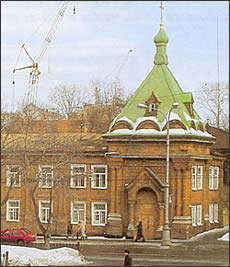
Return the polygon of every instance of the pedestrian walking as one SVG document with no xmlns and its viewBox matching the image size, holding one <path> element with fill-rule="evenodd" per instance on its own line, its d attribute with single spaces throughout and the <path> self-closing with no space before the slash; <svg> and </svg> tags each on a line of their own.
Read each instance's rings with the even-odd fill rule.
<svg viewBox="0 0 230 267">
<path fill-rule="evenodd" d="M 80 237 L 81 233 L 81 223 L 80 225 L 81 221 L 79 221 L 77 225 L 77 229 L 76 231 L 77 237 L 77 241 Z"/>
<path fill-rule="evenodd" d="M 125 251 L 124 266 L 132 266 L 132 259 L 130 255 L 128 254 L 130 253 L 129 250 L 126 249 Z"/>
<path fill-rule="evenodd" d="M 80 221 L 80 226 L 81 234 L 81 238 L 82 240 L 87 239 L 86 230 L 85 231 L 86 226 L 85 228 L 85 222 L 84 221 Z"/>
<path fill-rule="evenodd" d="M 141 241 L 141 238 L 144 243 L 145 239 L 143 235 L 143 231 L 142 222 L 141 220 L 137 226 L 137 235 L 135 239 L 136 243 L 138 240 L 139 238 Z"/>
<path fill-rule="evenodd" d="M 72 235 L 73 231 L 72 230 L 72 225 L 70 220 L 67 228 L 67 235 L 66 239 L 68 240 L 69 235 L 73 236 Z"/>
</svg>

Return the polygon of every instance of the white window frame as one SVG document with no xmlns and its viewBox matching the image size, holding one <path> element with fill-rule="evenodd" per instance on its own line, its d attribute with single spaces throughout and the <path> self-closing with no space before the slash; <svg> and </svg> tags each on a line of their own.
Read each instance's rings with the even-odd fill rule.
<svg viewBox="0 0 230 267">
<path fill-rule="evenodd" d="M 93 226 L 105 226 L 105 225 L 107 222 L 107 202 L 92 202 L 91 205 L 91 220 L 92 218 L 91 222 Z M 103 210 L 95 210 L 95 205 L 98 205 L 96 204 L 103 205 L 101 204 L 105 205 L 105 209 Z M 100 221 L 99 223 L 95 222 L 95 212 L 99 212 L 99 214 L 98 214 L 100 218 L 99 219 Z M 100 219 L 103 214 L 102 213 L 104 212 L 105 219 L 105 223 L 103 223 L 102 224 L 101 219 Z"/>
<path fill-rule="evenodd" d="M 218 205 L 216 202 L 213 206 L 213 215 L 214 223 L 218 223 L 219 219 L 218 212 Z"/>
<path fill-rule="evenodd" d="M 79 220 L 80 221 L 84 221 L 85 225 L 86 223 L 86 202 L 84 201 L 71 201 L 71 224 L 78 224 Z M 74 205 L 75 204 L 83 204 L 84 206 L 84 208 L 82 209 L 73 209 Z M 73 215 L 76 210 L 77 214 L 77 221 L 74 221 L 73 219 Z M 84 219 L 82 220 L 82 218 L 80 218 L 79 211 L 83 211 L 84 215 L 83 214 Z"/>
<path fill-rule="evenodd" d="M 16 179 L 12 184 L 12 187 L 21 187 L 21 175 L 17 172 L 12 172 L 12 168 L 18 168 L 20 172 L 20 168 L 21 169 L 19 165 L 7 165 L 6 168 L 6 185 L 7 187 L 11 187 L 11 177 L 8 176 L 13 175 L 15 180 L 15 176 L 18 175 L 18 183 L 15 183 Z"/>
<path fill-rule="evenodd" d="M 39 188 L 52 188 L 53 186 L 53 166 L 51 165 L 39 165 L 39 176 L 38 174 L 39 182 Z M 51 173 L 52 179 L 51 177 L 52 182 L 51 180 L 51 185 L 48 184 L 48 180 L 47 177 L 44 179 L 46 183 L 44 184 L 43 184 L 40 176 L 44 175 L 42 172 L 43 167 L 44 168 L 50 168 L 51 170 L 51 172 L 47 172 L 44 174 L 46 175 L 50 173 Z"/>
<path fill-rule="evenodd" d="M 41 223 L 48 223 L 49 218 L 47 212 L 49 212 L 50 208 L 42 208 L 41 206 L 43 203 L 50 204 L 50 201 L 44 200 L 39 200 L 39 218 Z M 47 216 L 46 220 L 41 220 L 41 210 L 43 209 L 47 210 L 46 213 L 46 218 Z M 50 223 L 52 223 L 52 219 L 53 207 L 53 202 L 51 202 L 51 218 Z"/>
<path fill-rule="evenodd" d="M 218 189 L 219 179 L 219 167 L 214 167 L 214 178 L 213 185 L 213 189 L 217 190 Z"/>
<path fill-rule="evenodd" d="M 199 165 L 201 166 L 192 166 L 191 172 L 192 178 L 192 190 L 196 191 L 197 190 L 202 190 L 203 178 L 203 166 Z"/>
<path fill-rule="evenodd" d="M 214 223 L 214 205 L 213 204 L 209 204 L 209 221 L 210 223 Z"/>
<path fill-rule="evenodd" d="M 9 200 L 7 201 L 6 216 L 6 220 L 9 221 L 19 222 L 20 220 L 20 200 Z M 18 218 L 14 219 L 16 218 L 10 219 L 9 216 L 10 218 L 9 213 L 10 209 L 14 210 L 13 211 L 14 214 L 16 209 L 17 209 Z M 16 207 L 10 207 L 10 202 L 17 202 L 18 204 L 18 206 Z"/>
<path fill-rule="evenodd" d="M 210 166 L 209 169 L 209 189 L 212 190 L 218 190 L 219 184 L 219 167 L 217 166 Z"/>
<path fill-rule="evenodd" d="M 202 205 L 200 204 L 198 205 L 192 205 L 190 206 L 191 210 L 192 226 L 198 226 L 202 225 Z"/>
<path fill-rule="evenodd" d="M 107 165 L 101 165 L 97 164 L 99 165 L 91 165 L 91 171 L 92 175 L 91 184 L 91 188 L 98 189 L 107 189 L 107 175 L 108 177 L 107 172 L 108 174 L 107 170 L 107 168 L 108 170 Z M 105 173 L 95 173 L 94 170 L 96 168 L 105 168 Z M 102 182 L 102 175 L 105 175 L 105 186 L 101 186 Z M 96 186 L 96 174 L 99 175 L 99 186 Z"/>
<path fill-rule="evenodd" d="M 192 225 L 195 226 L 196 226 L 196 215 L 197 217 L 196 212 L 196 206 L 191 206 L 191 211 Z"/>
<path fill-rule="evenodd" d="M 196 176 L 197 170 L 196 166 L 192 166 L 192 190 L 196 190 L 197 186 L 196 188 Z"/>
<path fill-rule="evenodd" d="M 71 164 L 71 174 L 70 187 L 73 188 L 86 188 L 86 171 L 87 169 L 86 164 Z M 77 179 L 77 182 L 80 177 L 76 177 L 79 175 L 77 174 L 84 175 L 84 186 L 83 186 L 76 185 L 76 187 L 73 182 L 73 179 Z M 74 168 L 84 168 L 84 172 L 82 173 L 77 173 L 79 174 L 74 173 Z M 76 175 L 74 178 L 73 175 Z M 75 183 L 78 184 L 78 183 L 79 182 Z"/>
<path fill-rule="evenodd" d="M 214 181 L 214 166 L 210 166 L 209 169 L 209 189 L 212 189 L 210 190 L 214 189 L 214 185 L 213 187 L 214 183 L 213 185 Z"/>
<path fill-rule="evenodd" d="M 202 186 L 203 176 L 203 166 L 197 166 L 197 190 L 202 190 Z"/>
<path fill-rule="evenodd" d="M 197 225 L 202 225 L 202 205 L 197 205 Z"/>
</svg>

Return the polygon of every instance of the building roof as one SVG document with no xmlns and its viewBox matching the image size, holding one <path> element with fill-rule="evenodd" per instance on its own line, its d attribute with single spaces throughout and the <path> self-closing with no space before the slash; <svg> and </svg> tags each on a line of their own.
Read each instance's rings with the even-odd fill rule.
<svg viewBox="0 0 230 267">
<path fill-rule="evenodd" d="M 209 125 L 207 125 L 207 129 L 209 133 L 216 137 L 216 141 L 215 144 L 212 145 L 211 149 L 216 151 L 225 152 L 229 154 L 229 132 L 222 129 L 217 128 Z"/>
<path fill-rule="evenodd" d="M 178 134 L 201 135 L 212 136 L 206 132 L 206 123 L 204 123 L 193 107 L 193 98 L 192 93 L 184 93 L 179 84 L 168 67 L 168 60 L 166 52 L 166 47 L 168 42 L 168 38 L 161 23 L 160 29 L 154 39 L 156 47 L 156 53 L 154 59 L 154 65 L 152 69 L 131 98 L 123 110 L 114 120 L 111 124 L 108 132 L 103 136 L 111 136 L 119 134 L 129 134 L 134 135 L 138 134 L 137 130 L 144 129 L 146 127 L 139 127 L 142 122 L 147 119 L 152 120 L 154 118 L 157 125 L 156 127 L 162 133 L 164 132 L 167 121 L 168 114 L 173 104 L 178 102 L 178 107 L 172 110 L 170 118 L 170 129 L 175 127 L 171 127 L 171 121 L 177 121 L 178 125 L 174 128 L 179 130 Z M 156 103 L 157 105 L 155 114 L 152 114 L 143 109 L 138 108 L 137 105 L 140 104 L 147 106 L 151 103 Z M 147 127 L 148 134 L 155 134 L 156 128 L 151 132 L 151 127 Z M 123 127 L 122 129 L 121 122 L 123 122 Z"/>
<path fill-rule="evenodd" d="M 102 138 L 101 134 L 91 133 L 38 133 L 32 133 L 27 135 L 23 134 L 2 134 L 1 143 L 2 155 L 21 151 L 23 153 L 41 153 L 73 153 L 98 152 L 105 152 L 106 150 L 105 143 Z M 24 150 L 26 146 L 26 151 Z"/>
</svg>

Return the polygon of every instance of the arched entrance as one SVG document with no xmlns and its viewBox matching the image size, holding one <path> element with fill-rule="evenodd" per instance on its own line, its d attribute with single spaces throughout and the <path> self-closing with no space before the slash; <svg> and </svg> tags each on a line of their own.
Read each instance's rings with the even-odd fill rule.
<svg viewBox="0 0 230 267">
<path fill-rule="evenodd" d="M 157 200 L 157 197 L 154 191 L 150 188 L 143 188 L 137 192 L 135 210 L 135 226 L 141 219 L 143 226 L 143 232 L 145 239 L 154 239 L 155 232 L 159 224 L 160 213 Z"/>
</svg>

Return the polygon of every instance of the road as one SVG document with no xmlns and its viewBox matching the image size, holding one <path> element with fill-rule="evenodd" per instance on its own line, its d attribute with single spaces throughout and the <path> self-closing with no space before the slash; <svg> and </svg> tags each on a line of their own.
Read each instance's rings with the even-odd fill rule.
<svg viewBox="0 0 230 267">
<path fill-rule="evenodd" d="M 175 243 L 174 242 L 170 248 L 164 248 L 160 247 L 160 243 L 155 242 L 135 243 L 137 242 L 123 241 L 111 242 L 107 241 L 93 242 L 87 242 L 81 241 L 80 247 L 80 251 L 88 260 L 92 262 L 89 266 L 122 266 L 124 259 L 124 250 L 129 248 L 133 261 L 133 266 L 229 266 L 229 246 L 228 242 L 220 241 L 207 242 L 203 241 L 197 242 Z"/>
<path fill-rule="evenodd" d="M 217 231 L 210 232 L 197 239 L 183 240 L 172 240 L 172 244 L 170 247 L 166 248 L 161 247 L 160 242 L 155 240 L 143 242 L 134 242 L 133 240 L 119 239 L 114 239 L 95 237 L 91 237 L 87 240 L 70 240 L 66 241 L 65 238 L 53 237 L 51 242 L 60 243 L 64 246 L 67 243 L 72 244 L 80 241 L 80 252 L 90 263 L 85 266 L 123 266 L 124 256 L 124 250 L 129 249 L 133 262 L 133 266 L 230 266 L 229 261 L 229 242 L 218 240 L 216 240 L 230 230 L 228 228 L 222 229 L 222 228 Z M 42 239 L 35 241 L 38 242 L 43 242 Z"/>
</svg>

